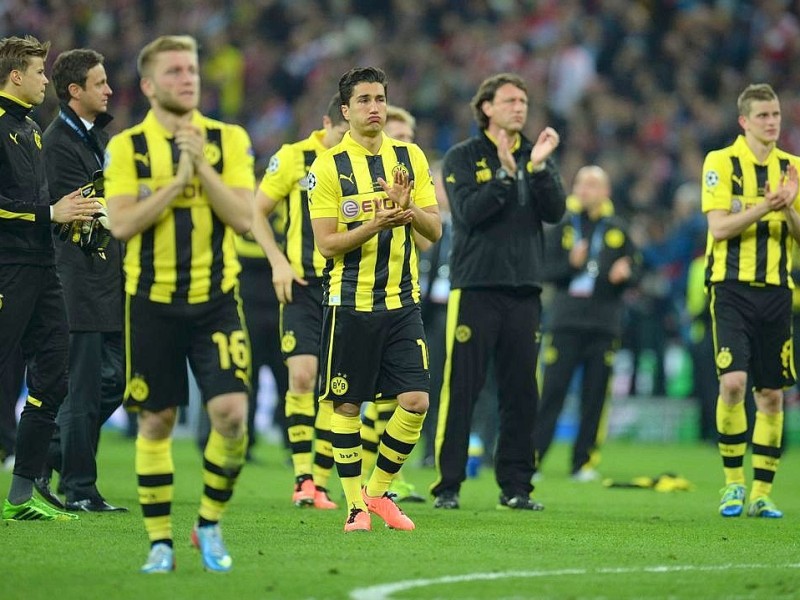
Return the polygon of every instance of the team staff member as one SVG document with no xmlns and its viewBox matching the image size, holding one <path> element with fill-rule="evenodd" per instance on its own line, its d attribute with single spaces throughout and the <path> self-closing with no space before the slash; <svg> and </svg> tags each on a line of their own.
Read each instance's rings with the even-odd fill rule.
<svg viewBox="0 0 800 600">
<path fill-rule="evenodd" d="M 120 406 L 124 389 L 122 311 L 121 244 L 112 238 L 102 255 L 88 253 L 70 241 L 55 240 L 56 267 L 64 289 L 69 327 L 69 376 L 68 393 L 57 418 L 59 428 L 49 449 L 53 466 L 60 474 L 60 487 L 64 488 L 67 509 L 94 512 L 126 511 L 106 502 L 96 487 L 97 475 L 96 453 L 102 424 Z M 102 169 L 104 152 L 109 137 L 104 128 L 112 119 L 106 109 L 112 92 L 103 63 L 103 56 L 92 49 L 76 49 L 60 53 L 53 66 L 52 79 L 60 102 L 59 113 L 43 134 L 43 148 L 47 176 L 51 194 L 60 195 L 92 182 L 94 173 Z M 46 476 L 44 482 L 37 481 L 37 488 L 43 496 L 53 498 Z"/>
<path fill-rule="evenodd" d="M 63 291 L 56 272 L 51 227 L 53 223 L 70 223 L 74 221 L 91 221 L 93 213 L 102 206 L 93 198 L 83 198 L 77 188 L 52 205 L 42 155 L 41 129 L 29 116 L 31 109 L 43 102 L 48 81 L 43 68 L 50 42 L 43 43 L 32 36 L 3 38 L 0 42 L 0 303 L 0 373 L 17 373 L 20 349 L 27 368 L 28 397 L 18 425 L 14 467 L 10 490 L 3 506 L 2 517 L 7 520 L 56 520 L 78 518 L 71 514 L 54 509 L 33 497 L 34 479 L 42 473 L 50 440 L 55 426 L 55 417 L 67 391 L 68 333 Z"/>
<path fill-rule="evenodd" d="M 545 128 L 533 144 L 521 133 L 527 119 L 528 99 L 524 80 L 513 74 L 503 73 L 484 79 L 471 103 L 481 133 L 451 148 L 443 159 L 443 173 L 452 216 L 453 236 L 450 262 L 451 288 L 448 304 L 447 358 L 444 371 L 436 443 L 437 479 L 431 487 L 437 508 L 459 508 L 459 487 L 464 480 L 471 421 L 475 402 L 484 383 L 490 358 L 494 358 L 500 414 L 500 429 L 495 458 L 495 476 L 501 491 L 500 506 L 515 509 L 539 510 L 543 506 L 531 500 L 534 453 L 532 437 L 538 401 L 536 374 L 540 313 L 540 286 L 543 237 L 542 222 L 557 223 L 565 212 L 565 196 L 558 172 L 549 158 L 560 142 L 556 130 Z"/>
<path fill-rule="evenodd" d="M 136 468 L 140 501 L 151 546 L 143 573 L 163 573 L 174 569 L 171 516 L 174 471 L 170 441 L 179 406 L 188 403 L 187 359 L 197 380 L 212 425 L 202 461 L 204 487 L 191 542 L 200 550 L 205 569 L 224 573 L 232 568 L 232 560 L 224 545 L 219 524 L 246 456 L 247 395 L 250 375 L 250 352 L 247 332 L 242 321 L 237 286 L 238 263 L 233 238 L 250 228 L 254 187 L 253 156 L 249 138 L 244 129 L 207 118 L 197 111 L 200 97 L 200 75 L 196 41 L 188 36 L 162 36 L 145 46 L 137 57 L 142 89 L 152 108 L 141 123 L 113 137 L 108 146 L 105 172 L 107 197 L 113 235 L 127 241 L 124 259 L 126 303 L 127 382 L 124 400 L 127 408 L 138 413 L 138 436 L 136 442 Z"/>
<path fill-rule="evenodd" d="M 749 371 L 752 379 L 756 411 L 752 437 L 753 484 L 750 491 L 748 516 L 778 518 L 783 515 L 770 497 L 774 477 L 779 464 L 783 422 L 783 390 L 795 382 L 792 345 L 792 296 L 791 255 L 794 244 L 800 237 L 797 169 L 800 159 L 777 148 L 781 127 L 781 109 L 777 95 L 768 84 L 754 84 L 747 87 L 738 98 L 738 121 L 744 133 L 730 146 L 709 153 L 704 161 L 702 207 L 708 218 L 708 234 L 706 252 L 706 285 L 709 291 L 713 328 L 715 359 L 719 382 L 716 418 L 725 479 L 719 511 L 724 518 L 742 515 L 746 492 L 743 460 L 746 447 L 747 420 L 744 402 Z"/>
<path fill-rule="evenodd" d="M 345 532 L 371 529 L 369 512 L 378 514 L 391 528 L 414 530 L 414 523 L 398 508 L 387 492 L 394 474 L 398 472 L 418 441 L 428 404 L 429 375 L 427 347 L 421 318 L 415 231 L 432 242 L 441 236 L 441 227 L 428 162 L 418 146 L 389 139 L 383 133 L 386 118 L 387 82 L 385 73 L 376 67 L 350 69 L 338 81 L 343 114 L 351 126 L 341 143 L 319 156 L 309 172 L 310 209 L 315 241 L 321 254 L 328 259 L 323 282 L 323 321 L 320 401 L 334 402 L 334 414 L 331 419 L 334 457 L 349 509 Z M 361 490 L 360 404 L 378 398 L 398 398 L 398 407 L 387 424 L 380 443 L 377 464 L 365 488 Z"/>
<path fill-rule="evenodd" d="M 600 478 L 596 468 L 600 461 L 599 448 L 604 432 L 600 428 L 611 370 L 622 327 L 623 292 L 638 280 L 643 260 L 628 234 L 625 222 L 614 214 L 609 180 L 605 171 L 597 166 L 585 166 L 576 173 L 572 196 L 567 199 L 567 213 L 560 223 L 546 232 L 542 278 L 556 286 L 549 313 L 550 334 L 543 348 L 543 377 L 541 397 L 534 433 L 534 442 L 539 461 L 543 460 L 550 446 L 571 380 L 578 367 L 582 367 L 580 422 L 572 453 L 571 474 L 575 481 L 591 481 Z"/>
<path fill-rule="evenodd" d="M 295 478 L 292 501 L 297 507 L 310 506 L 320 509 L 334 509 L 337 505 L 328 498 L 327 483 L 334 463 L 330 435 L 331 402 L 322 402 L 315 412 L 320 338 L 322 323 L 322 276 L 325 260 L 315 247 L 308 205 L 308 172 L 317 155 L 339 143 L 349 126 L 342 115 L 340 98 L 337 93 L 331 100 L 322 119 L 322 129 L 313 132 L 304 140 L 283 146 L 271 159 L 255 198 L 252 233 L 263 249 L 272 268 L 272 282 L 281 307 L 280 331 L 281 349 L 288 369 L 289 385 L 285 399 L 285 413 Z M 288 217 L 285 222 L 285 249 L 279 248 L 267 219 L 284 201 L 288 209 Z"/>
</svg>

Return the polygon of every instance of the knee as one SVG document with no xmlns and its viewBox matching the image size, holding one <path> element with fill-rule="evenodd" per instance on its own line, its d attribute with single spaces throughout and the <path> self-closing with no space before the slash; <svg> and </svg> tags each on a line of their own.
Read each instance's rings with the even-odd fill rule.
<svg viewBox="0 0 800 600">
<path fill-rule="evenodd" d="M 745 396 L 747 381 L 747 373 L 739 372 L 724 374 L 720 379 L 720 394 L 723 401 L 729 404 L 735 404 L 743 401 Z"/>
<path fill-rule="evenodd" d="M 138 414 L 138 432 L 143 438 L 154 440 L 159 440 L 168 438 L 172 432 L 176 418 L 176 413 L 175 409 L 169 409 L 159 412 L 154 412 L 144 411 Z"/>
<path fill-rule="evenodd" d="M 429 395 L 424 392 L 409 392 L 411 393 L 400 394 L 398 397 L 398 404 L 407 411 L 421 414 L 426 413 L 429 407 Z"/>
<path fill-rule="evenodd" d="M 235 393 L 216 397 L 209 401 L 207 407 L 209 418 L 214 429 L 224 436 L 233 438 L 243 435 L 246 428 L 248 409 L 247 397 L 245 394 Z"/>
<path fill-rule="evenodd" d="M 772 415 L 780 413 L 783 409 L 783 394 L 782 390 L 772 389 L 762 389 L 754 392 L 754 397 L 758 411 L 768 415 Z"/>
<path fill-rule="evenodd" d="M 297 369 L 293 369 L 289 377 L 289 381 L 290 389 L 296 393 L 305 393 L 312 392 L 314 388 L 316 373 L 309 369 L 299 368 Z"/>
</svg>

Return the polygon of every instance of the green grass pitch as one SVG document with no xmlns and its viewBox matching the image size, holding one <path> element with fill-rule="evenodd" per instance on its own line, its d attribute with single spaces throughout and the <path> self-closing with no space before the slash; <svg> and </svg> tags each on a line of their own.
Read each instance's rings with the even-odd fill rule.
<svg viewBox="0 0 800 600">
<path fill-rule="evenodd" d="M 678 472 L 696 485 L 694 492 L 661 493 L 649 490 L 605 489 L 602 485 L 574 483 L 566 476 L 567 446 L 557 444 L 544 467 L 544 477 L 534 496 L 547 506 L 543 513 L 524 513 L 496 510 L 497 490 L 490 470 L 484 469 L 478 478 L 465 482 L 460 511 L 437 511 L 428 503 L 405 507 L 418 526 L 415 532 L 388 531 L 375 516 L 372 533 L 343 535 L 344 509 L 326 512 L 294 508 L 290 502 L 292 476 L 282 449 L 262 444 L 256 449 L 259 463 L 246 466 L 222 527 L 235 564 L 230 575 L 204 574 L 199 557 L 189 546 L 189 534 L 201 490 L 199 454 L 190 440 L 175 441 L 176 482 L 174 513 L 177 572 L 169 575 L 144 576 L 138 573 L 148 548 L 136 498 L 132 443 L 113 431 L 105 433 L 100 452 L 100 487 L 110 502 L 131 507 L 130 514 L 87 515 L 70 523 L 0 522 L 0 598 L 5 600 L 68 599 L 248 599 L 252 598 L 369 600 L 381 598 L 408 599 L 645 598 L 799 598 L 800 590 L 800 448 L 789 448 L 782 461 L 773 496 L 786 515 L 782 520 L 719 517 L 715 511 L 722 482 L 720 460 L 714 447 L 694 444 L 674 445 L 611 443 L 604 449 L 602 471 L 607 476 L 622 480 L 669 471 Z M 419 468 L 413 458 L 406 469 L 406 477 L 424 490 L 434 477 L 432 470 Z M 0 494 L 5 497 L 11 474 L 1 473 Z M 342 498 L 337 479 L 330 481 L 334 499 Z"/>
</svg>

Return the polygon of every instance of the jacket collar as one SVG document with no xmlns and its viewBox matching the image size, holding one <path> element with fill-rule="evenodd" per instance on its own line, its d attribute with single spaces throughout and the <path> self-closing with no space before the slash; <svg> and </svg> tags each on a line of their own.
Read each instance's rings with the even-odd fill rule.
<svg viewBox="0 0 800 600">
<path fill-rule="evenodd" d="M 68 116 L 70 120 L 82 127 L 84 127 L 83 122 L 74 110 L 66 102 L 60 102 L 59 106 L 61 111 Z M 96 118 L 94 122 L 94 126 L 103 129 L 113 120 L 113 116 L 107 113 L 100 113 Z"/>
<path fill-rule="evenodd" d="M 29 114 L 33 108 L 33 105 L 26 103 L 10 94 L 0 91 L 0 107 L 10 114 L 20 120 L 24 120 Z"/>
</svg>

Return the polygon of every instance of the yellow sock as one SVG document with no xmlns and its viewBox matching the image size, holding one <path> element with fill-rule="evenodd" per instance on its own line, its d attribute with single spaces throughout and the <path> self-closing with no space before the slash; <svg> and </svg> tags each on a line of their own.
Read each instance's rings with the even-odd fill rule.
<svg viewBox="0 0 800 600">
<path fill-rule="evenodd" d="M 295 477 L 312 474 L 312 447 L 314 435 L 314 423 L 315 409 L 313 392 L 299 394 L 287 391 L 285 398 L 285 411 L 288 437 L 291 451 Z"/>
<path fill-rule="evenodd" d="M 718 434 L 718 446 L 722 458 L 726 484 L 738 483 L 744 485 L 745 479 L 743 464 L 743 460 L 746 448 L 746 438 L 747 422 L 744 403 L 740 402 L 734 405 L 728 405 L 718 398 L 716 408 L 716 418 Z"/>
<path fill-rule="evenodd" d="M 771 415 L 757 411 L 753 433 L 752 448 L 753 482 L 750 497 L 751 502 L 759 498 L 770 495 L 774 479 L 780 460 L 780 455 L 784 416 L 783 412 Z"/>
<path fill-rule="evenodd" d="M 226 438 L 212 428 L 204 451 L 203 476 L 204 487 L 200 505 L 199 516 L 209 522 L 218 522 L 224 510 L 232 495 L 234 486 L 245 460 L 247 441 L 246 433 L 238 438 Z"/>
<path fill-rule="evenodd" d="M 334 465 L 333 451 L 331 441 L 331 419 L 333 412 L 333 406 L 331 401 L 321 401 L 318 405 L 315 423 L 315 431 L 316 437 L 314 447 L 314 454 L 313 477 L 315 485 L 323 488 L 327 488 L 330 475 Z"/>
<path fill-rule="evenodd" d="M 398 406 L 389 420 L 380 441 L 378 458 L 375 467 L 367 485 L 367 494 L 372 497 L 380 496 L 387 491 L 393 478 L 408 458 L 420 436 L 426 413 L 413 413 Z"/>
<path fill-rule="evenodd" d="M 151 542 L 172 541 L 171 506 L 174 488 L 174 467 L 171 448 L 171 439 L 155 440 L 146 439 L 139 434 L 135 444 L 135 469 L 137 476 L 139 501 L 143 512 L 145 528 Z"/>
<path fill-rule="evenodd" d="M 358 508 L 362 510 L 367 510 L 361 494 L 362 448 L 360 433 L 361 423 L 359 416 L 345 416 L 335 412 L 331 417 L 331 424 L 333 455 L 339 477 L 349 509 Z"/>
</svg>

